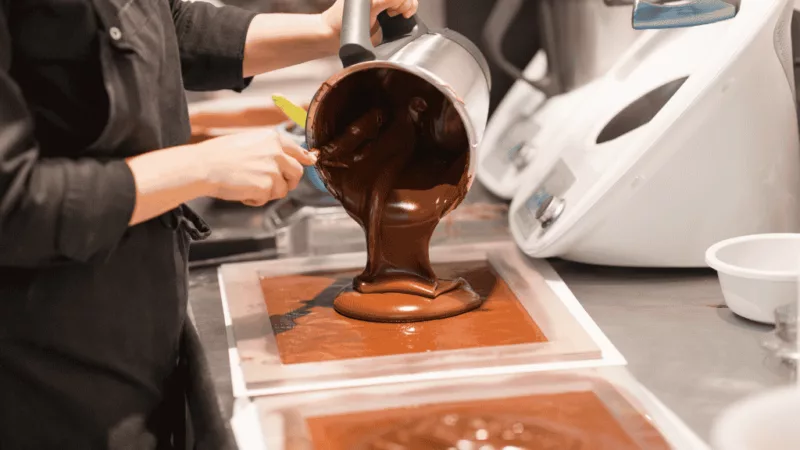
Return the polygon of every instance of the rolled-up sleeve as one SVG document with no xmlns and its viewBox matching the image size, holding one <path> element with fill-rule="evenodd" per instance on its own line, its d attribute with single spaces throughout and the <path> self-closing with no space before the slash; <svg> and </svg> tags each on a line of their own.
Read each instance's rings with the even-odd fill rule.
<svg viewBox="0 0 800 450">
<path fill-rule="evenodd" d="M 182 72 L 185 89 L 199 91 L 227 89 L 241 91 L 249 85 L 251 79 L 243 76 L 244 49 L 248 29 L 256 13 L 230 6 L 218 7 L 205 2 L 194 2 L 179 0 L 170 0 L 173 18 L 177 33 L 180 50 Z"/>
<path fill-rule="evenodd" d="M 134 179 L 124 160 L 101 162 L 96 160 L 42 159 L 33 132 L 33 121 L 19 88 L 8 72 L 11 61 L 7 23 L 0 8 L 0 266 L 33 267 L 69 261 L 85 262 L 95 257 L 103 257 L 112 251 L 125 233 L 135 204 L 136 190 Z"/>
</svg>

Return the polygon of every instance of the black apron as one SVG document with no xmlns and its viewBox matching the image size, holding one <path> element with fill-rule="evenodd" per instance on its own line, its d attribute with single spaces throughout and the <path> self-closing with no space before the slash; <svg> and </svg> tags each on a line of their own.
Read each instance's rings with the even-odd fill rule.
<svg viewBox="0 0 800 450">
<path fill-rule="evenodd" d="M 0 267 L 0 449 L 223 449 L 233 446 L 230 434 L 220 415 L 201 346 L 187 315 L 187 254 L 190 241 L 208 236 L 208 227 L 185 206 L 129 229 L 112 252 L 83 262 L 69 262 L 33 268 Z M 117 159 L 150 150 L 184 144 L 190 133 L 174 19 L 167 0 L 91 0 L 97 13 L 100 57 L 109 106 L 108 121 L 96 141 L 77 157 Z M 59 2 L 36 0 L 42 6 L 35 12 L 39 24 L 59 18 L 49 7 Z M 48 52 L 47 45 L 36 51 Z"/>
</svg>

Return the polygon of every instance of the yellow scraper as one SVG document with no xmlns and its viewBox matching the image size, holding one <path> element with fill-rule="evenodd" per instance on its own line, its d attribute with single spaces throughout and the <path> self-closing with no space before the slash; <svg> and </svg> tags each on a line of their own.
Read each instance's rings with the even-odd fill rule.
<svg viewBox="0 0 800 450">
<path fill-rule="evenodd" d="M 289 100 L 283 96 L 275 93 L 272 97 L 274 104 L 294 123 L 304 129 L 306 124 L 307 113 L 304 109 L 294 104 Z"/>
</svg>

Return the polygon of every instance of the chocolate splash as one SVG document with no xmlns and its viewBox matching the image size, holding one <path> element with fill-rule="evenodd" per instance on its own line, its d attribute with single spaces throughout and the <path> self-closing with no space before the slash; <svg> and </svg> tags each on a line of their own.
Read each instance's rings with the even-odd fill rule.
<svg viewBox="0 0 800 450">
<path fill-rule="evenodd" d="M 477 308 L 482 300 L 463 279 L 439 280 L 431 267 L 429 256 L 430 239 L 439 221 L 463 200 L 469 187 L 469 140 L 461 118 L 449 99 L 431 84 L 415 75 L 398 70 L 381 68 L 365 70 L 352 74 L 330 89 L 320 105 L 313 126 L 317 137 L 320 173 L 330 191 L 366 232 L 368 260 L 364 271 L 355 278 L 352 290 L 345 291 L 335 301 L 335 310 L 350 317 L 371 321 L 409 322 L 449 317 Z"/>
</svg>

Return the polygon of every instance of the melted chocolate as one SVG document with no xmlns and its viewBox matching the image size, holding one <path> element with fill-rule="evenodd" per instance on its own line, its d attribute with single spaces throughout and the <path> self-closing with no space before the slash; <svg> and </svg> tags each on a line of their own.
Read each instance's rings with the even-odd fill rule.
<svg viewBox="0 0 800 450">
<path fill-rule="evenodd" d="M 331 450 L 438 450 L 463 449 L 488 450 L 601 450 L 669 449 L 669 445 L 648 419 L 639 412 L 612 386 L 606 383 L 598 383 L 594 390 L 587 390 L 423 405 L 411 407 L 368 411 L 330 416 L 314 417 L 306 419 L 313 443 L 313 448 Z"/>
<path fill-rule="evenodd" d="M 432 416 L 389 427 L 363 439 L 354 450 L 444 449 L 445 450 L 466 448 L 480 450 L 542 450 L 546 449 L 561 450 L 578 450 L 584 448 L 579 429 L 550 421 L 532 417 L 498 414 L 483 414 L 478 411 L 465 414 L 452 413 L 439 416 Z"/>
<path fill-rule="evenodd" d="M 471 312 L 444 320 L 410 323 L 379 323 L 356 320 L 337 313 L 332 307 L 343 286 L 351 285 L 355 270 L 262 278 L 261 285 L 279 355 L 283 364 L 293 364 L 477 348 L 546 342 L 547 338 L 519 301 L 506 283 L 483 261 L 434 265 L 436 272 L 446 278 L 463 278 L 483 300 L 483 305 Z"/>
<path fill-rule="evenodd" d="M 463 279 L 439 280 L 431 267 L 428 253 L 431 237 L 439 221 L 463 200 L 469 187 L 469 140 L 458 112 L 444 94 L 426 81 L 412 74 L 392 69 L 369 69 L 352 74 L 330 89 L 319 107 L 314 126 L 317 136 L 320 173 L 330 191 L 366 232 L 368 260 L 364 271 L 354 279 L 353 287 L 344 291 L 335 302 L 335 310 L 350 317 L 371 321 L 409 322 L 449 317 L 477 308 L 482 300 Z"/>
</svg>

